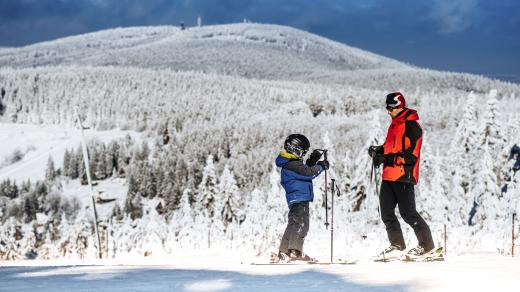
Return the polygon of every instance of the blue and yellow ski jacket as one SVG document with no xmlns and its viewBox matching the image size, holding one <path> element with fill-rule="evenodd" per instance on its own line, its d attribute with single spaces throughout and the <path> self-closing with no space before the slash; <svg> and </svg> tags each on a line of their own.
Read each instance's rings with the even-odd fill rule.
<svg viewBox="0 0 520 292">
<path fill-rule="evenodd" d="M 318 165 L 309 166 L 303 163 L 303 160 L 292 154 L 282 151 L 275 160 L 277 167 L 281 167 L 281 183 L 286 193 L 286 199 L 289 206 L 292 204 L 300 202 L 313 201 L 314 197 L 312 180 L 318 176 L 323 170 L 322 166 Z"/>
</svg>

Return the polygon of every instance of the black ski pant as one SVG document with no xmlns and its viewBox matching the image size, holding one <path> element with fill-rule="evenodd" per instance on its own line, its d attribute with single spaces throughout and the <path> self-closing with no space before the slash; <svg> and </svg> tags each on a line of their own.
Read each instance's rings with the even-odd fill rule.
<svg viewBox="0 0 520 292">
<path fill-rule="evenodd" d="M 417 238 L 419 245 L 428 251 L 434 248 L 431 232 L 427 224 L 417 211 L 415 202 L 414 185 L 409 183 L 382 181 L 381 187 L 380 200 L 381 218 L 385 225 L 389 240 L 391 245 L 395 245 L 404 249 L 406 246 L 401 228 L 398 220 L 395 214 L 395 207 L 398 206 L 400 214 L 404 221 L 412 227 Z"/>
<path fill-rule="evenodd" d="M 309 229 L 309 201 L 305 202 L 300 202 L 291 204 L 289 208 L 288 223 L 282 238 L 280 246 L 279 251 L 286 253 L 288 253 L 290 249 L 298 250 L 299 251 L 303 251 L 303 247 L 304 241 Z"/>
</svg>

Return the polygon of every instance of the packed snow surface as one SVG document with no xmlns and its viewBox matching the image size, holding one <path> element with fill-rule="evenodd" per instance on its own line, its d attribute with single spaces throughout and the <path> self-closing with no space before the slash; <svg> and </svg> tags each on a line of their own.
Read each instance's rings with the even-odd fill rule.
<svg viewBox="0 0 520 292">
<path fill-rule="evenodd" d="M 392 262 L 388 263 L 375 263 L 365 259 L 354 265 L 315 266 L 308 265 L 286 266 L 253 266 L 247 261 L 217 254 L 209 255 L 204 254 L 156 259 L 92 261 L 34 261 L 2 262 L 0 270 L 1 291 L 84 291 L 274 291 L 512 291 L 516 288 L 520 274 L 520 258 L 515 258 L 481 254 L 447 257 L 445 262 L 419 263 Z"/>
</svg>

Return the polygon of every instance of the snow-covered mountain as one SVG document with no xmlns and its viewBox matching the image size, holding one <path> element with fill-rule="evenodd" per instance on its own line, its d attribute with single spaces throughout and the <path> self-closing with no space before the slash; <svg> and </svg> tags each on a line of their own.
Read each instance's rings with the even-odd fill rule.
<svg viewBox="0 0 520 292">
<path fill-rule="evenodd" d="M 211 73 L 229 74 L 253 77 L 275 78 L 297 76 L 320 71 L 392 68 L 406 68 L 403 63 L 323 38 L 297 29 L 274 25 L 248 24 L 230 24 L 224 25 L 197 27 L 184 30 L 171 26 L 123 28 L 112 29 L 35 44 L 20 48 L 4 49 L 0 50 L 0 67 L 28 68 L 42 66 L 71 65 L 109 66 L 129 66 L 143 68 L 168 68 L 178 72 L 187 70 Z"/>
</svg>

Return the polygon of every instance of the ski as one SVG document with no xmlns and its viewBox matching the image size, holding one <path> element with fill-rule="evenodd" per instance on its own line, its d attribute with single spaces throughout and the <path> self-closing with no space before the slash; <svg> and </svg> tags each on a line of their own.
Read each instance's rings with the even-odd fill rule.
<svg viewBox="0 0 520 292">
<path fill-rule="evenodd" d="M 315 261 L 281 261 L 277 262 L 261 263 L 251 263 L 251 265 L 350 265 L 355 264 L 359 261 L 357 259 L 349 260 L 337 259 L 337 260 L 331 263 L 332 262 L 322 262 L 314 260 Z"/>
<path fill-rule="evenodd" d="M 357 264 L 358 260 L 340 260 L 336 262 L 309 262 L 309 264 L 318 265 L 350 265 Z"/>
<path fill-rule="evenodd" d="M 351 260 L 347 261 L 343 260 L 344 261 L 332 262 L 316 262 L 312 261 L 308 262 L 289 262 L 269 263 L 251 263 L 251 265 L 269 265 L 274 266 L 278 265 L 282 266 L 295 265 L 351 265 L 355 264 L 359 261 L 357 260 Z"/>
</svg>

